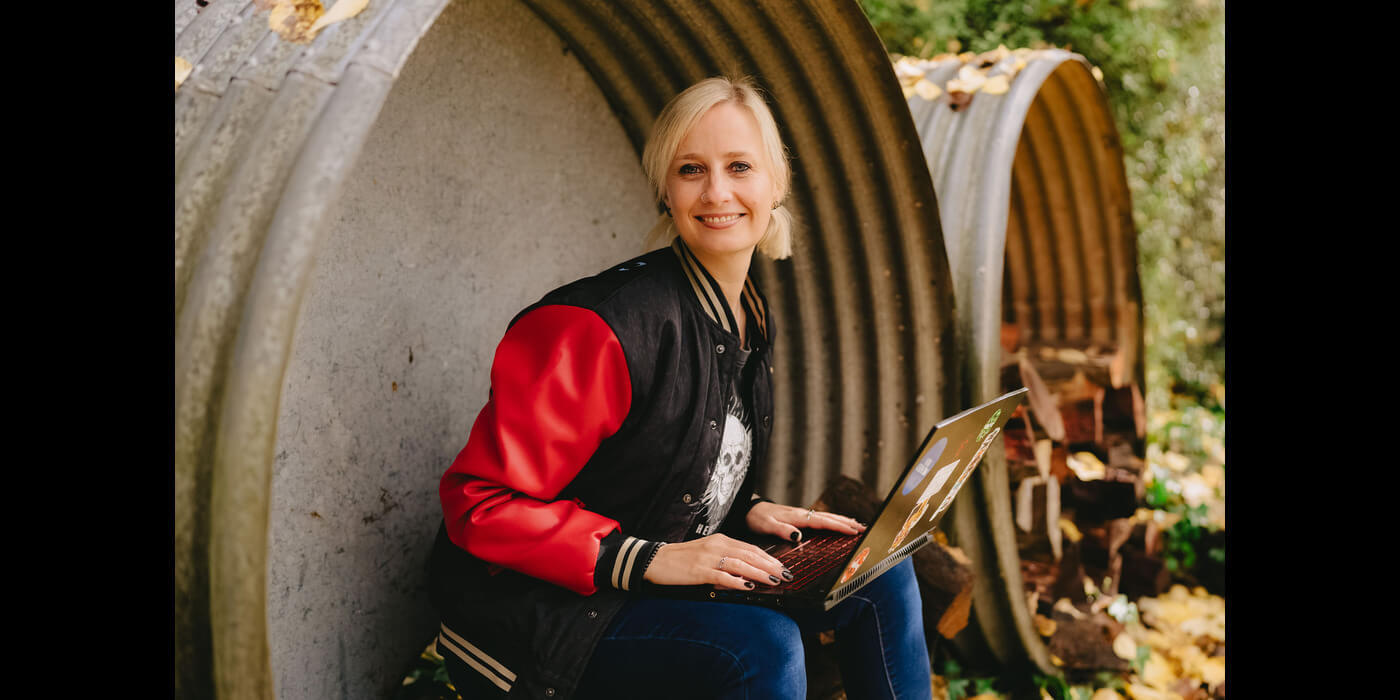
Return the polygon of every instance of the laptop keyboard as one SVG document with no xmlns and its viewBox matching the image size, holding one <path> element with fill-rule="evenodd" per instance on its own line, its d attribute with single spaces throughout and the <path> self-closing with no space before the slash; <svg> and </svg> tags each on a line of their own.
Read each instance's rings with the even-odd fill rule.
<svg viewBox="0 0 1400 700">
<path fill-rule="evenodd" d="M 812 536 L 778 558 L 794 576 L 793 581 L 785 581 L 774 587 L 783 590 L 800 590 L 834 568 L 844 563 L 849 557 L 860 537 L 856 535 L 818 533 Z"/>
</svg>

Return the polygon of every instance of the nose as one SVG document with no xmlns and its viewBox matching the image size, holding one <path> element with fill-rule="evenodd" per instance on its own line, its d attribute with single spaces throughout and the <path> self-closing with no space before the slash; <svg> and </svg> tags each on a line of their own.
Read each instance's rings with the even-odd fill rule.
<svg viewBox="0 0 1400 700">
<path fill-rule="evenodd" d="M 702 199 L 709 203 L 717 203 L 729 201 L 730 197 L 731 191 L 724 173 L 717 173 L 712 170 L 706 181 L 705 189 L 702 193 Z"/>
</svg>

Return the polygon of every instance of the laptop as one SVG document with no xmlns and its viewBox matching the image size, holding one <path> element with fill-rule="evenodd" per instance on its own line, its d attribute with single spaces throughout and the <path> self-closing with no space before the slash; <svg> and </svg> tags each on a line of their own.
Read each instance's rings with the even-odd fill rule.
<svg viewBox="0 0 1400 700">
<path fill-rule="evenodd" d="M 802 529 L 802 540 L 796 544 L 775 537 L 753 542 L 782 562 L 794 574 L 794 580 L 773 586 L 759 584 L 752 590 L 736 590 L 705 586 L 676 587 L 671 592 L 690 598 L 756 604 L 789 609 L 829 609 L 932 541 L 932 532 L 954 498 L 1029 390 L 1021 388 L 942 420 L 931 429 L 895 483 L 867 530 L 855 536 L 817 529 Z"/>
</svg>

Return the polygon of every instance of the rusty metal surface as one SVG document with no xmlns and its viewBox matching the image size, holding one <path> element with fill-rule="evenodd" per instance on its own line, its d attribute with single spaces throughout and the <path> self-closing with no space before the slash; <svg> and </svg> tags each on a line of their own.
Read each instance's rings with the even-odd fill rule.
<svg viewBox="0 0 1400 700">
<path fill-rule="evenodd" d="M 930 100 L 911 89 L 906 95 L 937 191 L 957 303 L 957 342 L 964 401 L 972 405 L 999 395 L 1002 321 L 1018 326 L 1021 344 L 1093 346 L 1122 355 L 1125 367 L 1112 378 L 1116 386 L 1142 381 L 1141 296 L 1136 269 L 1135 235 L 1122 155 L 1106 97 L 1083 57 L 1061 49 L 1024 52 L 989 67 L 987 75 L 1013 75 L 1005 94 L 974 93 L 969 105 L 953 111 L 946 91 Z M 975 496 L 959 498 L 948 519 L 950 535 L 979 566 L 974 598 L 975 635 L 960 635 L 959 642 L 1010 665 L 1030 662 L 1045 674 L 1056 672 L 1026 610 L 1013 527 L 1004 453 L 997 445 L 968 487 Z M 898 67 L 909 85 L 917 74 L 940 88 L 964 66 L 961 58 L 947 57 L 937 61 L 905 62 Z"/>
<path fill-rule="evenodd" d="M 399 72 L 447 1 L 374 1 L 361 15 L 327 29 L 309 45 L 287 44 L 265 29 L 265 15 L 248 3 L 214 3 L 191 16 L 187 3 L 176 5 L 176 53 L 195 65 L 176 97 L 176 436 L 175 453 L 177 694 L 181 697 L 270 697 L 273 693 L 267 625 L 268 512 L 282 388 L 309 274 L 342 186 Z M 770 298 L 777 327 L 775 439 L 766 495 L 791 502 L 810 502 L 832 474 L 849 474 L 886 489 L 929 424 L 962 406 L 954 384 L 952 291 L 933 187 L 916 132 L 878 39 L 855 2 L 569 2 L 526 2 L 578 57 L 605 96 L 638 154 L 653 116 L 670 96 L 696 80 L 720 72 L 752 73 L 769 93 L 794 160 L 795 174 L 790 205 L 800 223 L 792 261 L 761 261 L 756 268 Z M 369 435 L 364 440 L 392 440 L 400 435 Z"/>
</svg>

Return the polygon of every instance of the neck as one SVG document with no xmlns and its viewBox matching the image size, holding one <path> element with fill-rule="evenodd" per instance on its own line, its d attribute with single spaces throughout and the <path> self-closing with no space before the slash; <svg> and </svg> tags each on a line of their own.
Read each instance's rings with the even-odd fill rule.
<svg viewBox="0 0 1400 700">
<path fill-rule="evenodd" d="M 698 260 L 716 281 L 724 295 L 725 301 L 729 306 L 738 325 L 738 334 L 746 346 L 746 320 L 742 303 L 742 294 L 744 283 L 747 278 L 753 255 L 753 248 L 749 250 L 726 255 L 714 256 L 698 250 L 691 249 Z"/>
</svg>

